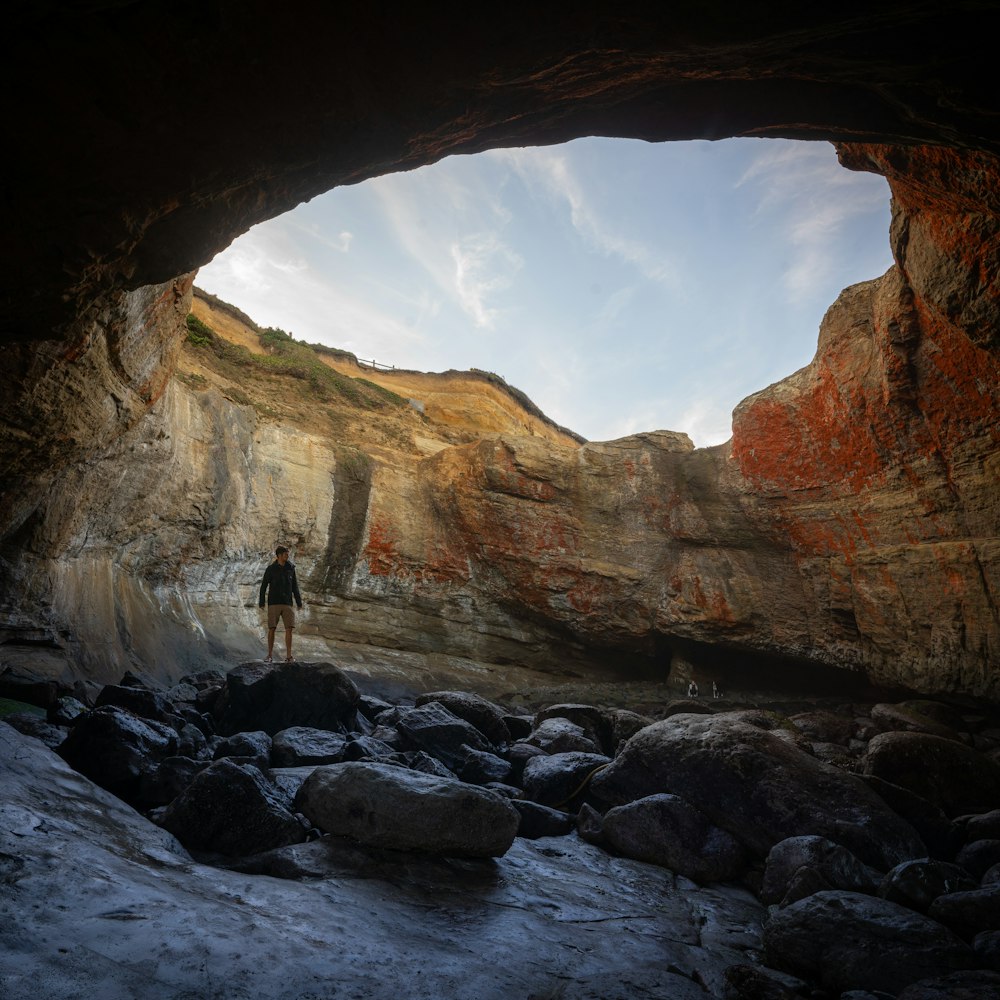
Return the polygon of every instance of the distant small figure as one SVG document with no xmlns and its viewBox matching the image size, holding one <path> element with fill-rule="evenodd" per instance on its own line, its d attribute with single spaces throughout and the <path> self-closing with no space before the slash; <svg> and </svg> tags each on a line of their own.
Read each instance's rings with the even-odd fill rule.
<svg viewBox="0 0 1000 1000">
<path fill-rule="evenodd" d="M 687 690 L 687 694 L 689 698 L 697 698 L 699 695 L 699 690 L 697 685 L 695 681 L 691 679 Z"/>
<path fill-rule="evenodd" d="M 722 699 L 722 693 L 721 689 L 718 685 L 717 682 L 713 681 L 712 686 L 713 699 Z"/>
<path fill-rule="evenodd" d="M 279 620 L 284 621 L 285 631 L 286 662 L 293 662 L 292 651 L 292 632 L 295 626 L 295 617 L 292 605 L 293 599 L 301 612 L 303 604 L 298 587 L 294 564 L 288 561 L 288 549 L 280 545 L 275 551 L 276 560 L 265 569 L 260 588 L 259 607 L 264 608 L 266 594 L 268 615 L 267 652 L 266 662 L 271 662 L 276 628 Z"/>
</svg>

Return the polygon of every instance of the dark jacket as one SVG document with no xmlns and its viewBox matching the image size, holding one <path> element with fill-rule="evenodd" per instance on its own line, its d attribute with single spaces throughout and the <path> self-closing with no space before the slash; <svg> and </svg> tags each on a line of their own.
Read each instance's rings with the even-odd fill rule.
<svg viewBox="0 0 1000 1000">
<path fill-rule="evenodd" d="M 298 588 L 294 564 L 289 561 L 282 566 L 276 559 L 265 571 L 260 589 L 259 602 L 260 607 L 265 607 L 265 593 L 267 597 L 267 604 L 284 605 L 292 605 L 293 601 L 301 610 L 302 600 Z"/>
</svg>

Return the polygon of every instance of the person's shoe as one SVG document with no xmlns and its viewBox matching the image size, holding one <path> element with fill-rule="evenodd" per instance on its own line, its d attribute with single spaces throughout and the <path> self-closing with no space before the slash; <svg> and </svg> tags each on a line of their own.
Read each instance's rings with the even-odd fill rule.
<svg viewBox="0 0 1000 1000">
<path fill-rule="evenodd" d="M 283 662 L 290 663 L 296 662 L 294 657 L 290 656 L 287 656 Z"/>
<path fill-rule="evenodd" d="M 269 655 L 265 657 L 263 662 L 268 663 L 274 662 L 272 656 Z"/>
</svg>

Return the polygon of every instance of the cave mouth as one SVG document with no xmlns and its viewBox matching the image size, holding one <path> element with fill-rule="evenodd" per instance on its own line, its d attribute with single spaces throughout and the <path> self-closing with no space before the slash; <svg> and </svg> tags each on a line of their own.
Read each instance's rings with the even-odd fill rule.
<svg viewBox="0 0 1000 1000">
<path fill-rule="evenodd" d="M 336 189 L 250 230 L 199 272 L 198 286 L 249 314 L 260 324 L 286 330 L 299 340 L 351 351 L 361 360 L 421 371 L 476 369 L 497 373 L 527 394 L 551 419 L 591 440 L 607 440 L 658 427 L 687 433 L 698 447 L 723 443 L 731 434 L 731 411 L 741 400 L 810 362 L 822 315 L 845 286 L 880 276 L 892 263 L 888 245 L 889 193 L 884 177 L 843 169 L 830 143 L 767 139 L 653 143 L 588 137 L 558 146 L 490 150 Z"/>
</svg>

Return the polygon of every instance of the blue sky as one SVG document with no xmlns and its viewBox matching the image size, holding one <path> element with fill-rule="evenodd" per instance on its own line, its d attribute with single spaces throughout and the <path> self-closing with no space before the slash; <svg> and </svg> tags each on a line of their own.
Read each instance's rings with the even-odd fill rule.
<svg viewBox="0 0 1000 1000">
<path fill-rule="evenodd" d="M 685 430 L 699 447 L 729 439 L 732 410 L 739 401 L 807 364 L 815 352 L 820 319 L 843 287 L 881 275 L 889 266 L 889 190 L 884 178 L 840 168 L 831 144 L 754 139 L 665 143 L 589 138 L 560 146 L 492 151 L 336 189 L 246 233 L 198 273 L 197 285 L 242 309 L 263 326 L 279 326 L 298 338 L 344 348 L 362 358 L 430 372 L 474 367 L 498 373 L 530 396 L 551 418 L 592 440 L 606 440 L 645 430 Z"/>
</svg>

